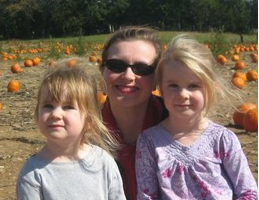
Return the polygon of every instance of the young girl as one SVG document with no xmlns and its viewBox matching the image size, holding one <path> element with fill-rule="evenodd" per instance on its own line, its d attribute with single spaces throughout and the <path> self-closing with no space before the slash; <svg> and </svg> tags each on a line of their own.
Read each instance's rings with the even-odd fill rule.
<svg viewBox="0 0 259 200">
<path fill-rule="evenodd" d="M 111 155 L 106 152 L 109 148 L 115 151 L 117 145 L 113 140 L 100 118 L 100 113 L 97 100 L 97 82 L 82 69 L 77 67 L 70 68 L 66 66 L 51 70 L 46 74 L 40 87 L 38 95 L 38 101 L 35 114 L 37 123 L 40 131 L 46 138 L 46 144 L 37 154 L 30 157 L 23 167 L 19 175 L 17 185 L 17 199 L 26 200 L 49 199 L 47 200 L 68 199 L 80 199 L 117 200 L 126 199 L 124 195 L 122 181 L 117 165 Z"/>
<path fill-rule="evenodd" d="M 213 122 L 207 118 L 207 114 L 215 103 L 218 91 L 224 97 L 237 94 L 226 87 L 223 83 L 213 71 L 213 67 L 215 67 L 215 61 L 212 54 L 205 46 L 190 38 L 181 35 L 172 40 L 168 50 L 163 54 L 157 70 L 157 78 L 166 107 L 169 112 L 169 117 L 156 126 L 149 129 L 140 134 L 137 144 L 136 161 L 136 173 L 138 189 L 138 200 L 151 199 L 160 199 L 164 200 L 169 199 L 177 200 L 188 199 L 208 200 L 217 199 L 223 200 L 242 199 L 257 199 L 257 185 L 251 172 L 246 158 L 243 152 L 239 141 L 234 133 L 224 127 Z"/>
</svg>

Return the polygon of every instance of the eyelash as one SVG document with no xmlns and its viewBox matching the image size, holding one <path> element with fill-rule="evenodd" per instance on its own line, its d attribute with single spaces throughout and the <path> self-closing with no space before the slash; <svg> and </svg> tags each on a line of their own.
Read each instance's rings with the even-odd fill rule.
<svg viewBox="0 0 259 200">
<path fill-rule="evenodd" d="M 61 107 L 65 110 L 71 109 L 73 109 L 75 108 L 71 105 L 65 105 Z M 43 108 L 49 108 L 47 109 L 52 108 L 53 108 L 53 105 L 49 104 L 45 104 L 44 106 L 43 104 Z"/>
<path fill-rule="evenodd" d="M 191 84 L 187 87 L 190 88 L 199 88 L 201 87 L 197 84 Z M 169 87 L 175 88 L 179 86 L 176 84 L 171 84 L 170 83 Z"/>
</svg>

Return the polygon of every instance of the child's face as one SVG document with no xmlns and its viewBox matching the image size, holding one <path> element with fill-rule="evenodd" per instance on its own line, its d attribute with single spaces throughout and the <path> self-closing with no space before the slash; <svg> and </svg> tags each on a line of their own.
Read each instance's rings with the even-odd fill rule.
<svg viewBox="0 0 259 200">
<path fill-rule="evenodd" d="M 85 123 L 85 116 L 80 111 L 77 103 L 68 102 L 64 91 L 64 97 L 62 98 L 63 102 L 58 102 L 52 99 L 48 92 L 48 90 L 43 88 L 39 104 L 38 113 L 38 125 L 41 132 L 47 139 L 47 140 L 55 143 L 56 142 L 60 144 L 62 143 L 66 144 L 70 143 L 79 144 L 82 137 L 82 131 L 84 127 Z"/>
<path fill-rule="evenodd" d="M 205 106 L 205 97 L 204 86 L 200 79 L 189 69 L 185 65 L 180 62 L 176 61 L 171 61 L 166 63 L 164 67 L 163 75 L 162 76 L 163 78 L 161 83 L 164 101 L 167 108 L 170 113 L 170 115 L 175 117 L 184 119 L 199 116 L 202 112 Z"/>
</svg>

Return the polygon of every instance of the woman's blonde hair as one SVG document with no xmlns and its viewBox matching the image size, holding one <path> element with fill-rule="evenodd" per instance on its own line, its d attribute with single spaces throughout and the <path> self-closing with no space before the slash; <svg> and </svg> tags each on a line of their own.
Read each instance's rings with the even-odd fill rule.
<svg viewBox="0 0 259 200">
<path fill-rule="evenodd" d="M 116 151 L 119 146 L 117 142 L 110 134 L 108 130 L 102 121 L 101 117 L 100 106 L 97 98 L 98 86 L 98 80 L 91 73 L 87 73 L 87 69 L 78 66 L 68 67 L 66 63 L 68 61 L 63 61 L 59 65 L 52 69 L 48 70 L 43 79 L 38 92 L 37 101 L 37 105 L 35 111 L 35 117 L 37 122 L 38 116 L 39 104 L 41 97 L 43 89 L 47 89 L 51 98 L 57 102 L 68 101 L 74 103 L 76 101 L 82 114 L 86 114 L 85 123 L 87 125 L 83 131 L 81 142 L 81 146 L 84 143 L 89 143 L 97 145 L 109 152 L 115 156 Z M 68 99 L 64 99 L 64 89 L 66 93 Z"/>
<path fill-rule="evenodd" d="M 151 43 L 154 47 L 156 51 L 156 57 L 154 63 L 154 67 L 156 68 L 161 55 L 161 42 L 157 31 L 154 29 L 150 27 L 146 26 L 127 26 L 120 29 L 113 33 L 113 34 L 105 44 L 102 53 L 102 61 L 99 67 L 102 72 L 104 68 L 104 64 L 107 60 L 109 52 L 110 47 L 114 44 L 118 42 L 125 41 L 138 40 L 147 41 Z"/>
<path fill-rule="evenodd" d="M 156 76 L 157 82 L 160 86 L 163 78 L 163 69 L 165 65 L 169 62 L 173 60 L 178 61 L 182 63 L 197 75 L 198 77 L 203 83 L 205 87 L 205 95 L 206 93 L 205 102 L 205 113 L 207 114 L 216 103 L 219 95 L 229 102 L 233 106 L 230 98 L 231 96 L 240 99 L 239 91 L 235 89 L 218 74 L 215 70 L 217 67 L 217 63 L 210 49 L 203 44 L 192 38 L 186 34 L 180 34 L 171 40 L 168 46 L 168 49 L 164 51 L 162 55 L 156 71 Z"/>
</svg>

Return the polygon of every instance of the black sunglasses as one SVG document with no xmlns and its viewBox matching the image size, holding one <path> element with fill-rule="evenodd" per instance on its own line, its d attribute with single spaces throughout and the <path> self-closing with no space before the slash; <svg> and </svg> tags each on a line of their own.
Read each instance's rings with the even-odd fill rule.
<svg viewBox="0 0 259 200">
<path fill-rule="evenodd" d="M 107 68 L 113 72 L 117 73 L 121 73 L 123 72 L 129 67 L 132 69 L 133 73 L 140 76 L 144 76 L 152 74 L 155 70 L 155 69 L 152 65 L 148 65 L 143 63 L 138 63 L 131 65 L 121 60 L 115 59 L 109 59 L 111 60 L 107 60 L 104 64 Z"/>
</svg>

